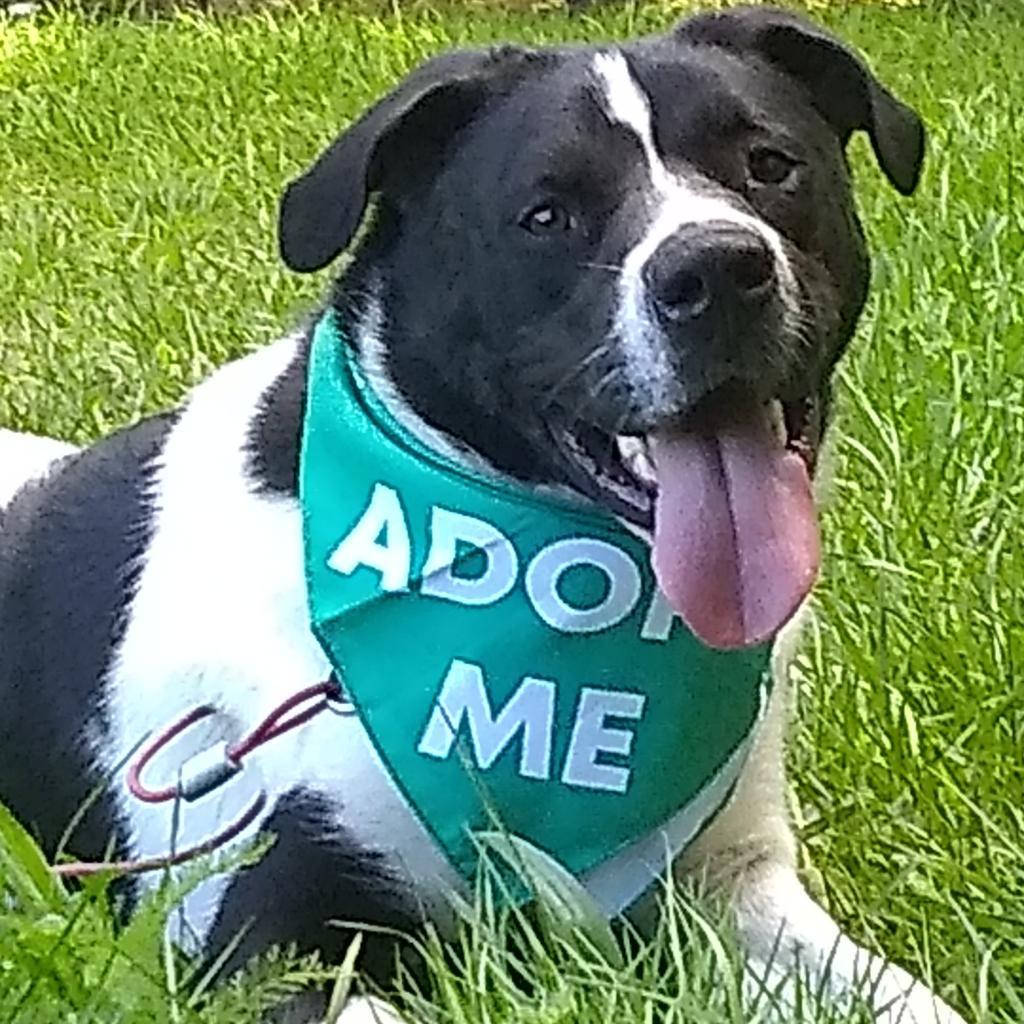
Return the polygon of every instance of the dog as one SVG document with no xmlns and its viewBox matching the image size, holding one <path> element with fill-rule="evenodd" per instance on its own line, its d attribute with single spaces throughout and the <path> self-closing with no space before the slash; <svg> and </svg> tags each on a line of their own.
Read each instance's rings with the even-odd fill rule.
<svg viewBox="0 0 1024 1024">
<path fill-rule="evenodd" d="M 341 263 L 325 306 L 292 334 L 216 371 L 176 409 L 147 419 L 76 453 L 43 451 L 0 519 L 0 797 L 53 854 L 65 848 L 84 858 L 160 856 L 172 845 L 171 810 L 134 799 L 120 770 L 140 741 L 199 704 L 217 711 L 153 759 L 146 772 L 170 780 L 187 759 L 239 736 L 296 690 L 329 677 L 337 665 L 312 625 L 301 490 L 311 399 L 311 366 L 324 322 L 335 324 L 337 350 L 411 449 L 459 474 L 611 520 L 649 555 L 673 628 L 684 622 L 692 649 L 770 658 L 774 684 L 756 695 L 749 741 L 711 808 L 676 836 L 675 873 L 706 878 L 729 895 L 737 931 L 754 972 L 807 969 L 840 996 L 862 990 L 880 1022 L 962 1024 L 962 1018 L 923 984 L 847 937 L 800 883 L 785 797 L 786 665 L 819 559 L 811 482 L 830 419 L 833 374 L 868 295 L 869 256 L 856 212 L 844 148 L 853 132 L 866 132 L 881 170 L 901 195 L 915 191 L 925 150 L 922 124 L 843 43 L 800 16 L 763 6 L 693 16 L 668 33 L 618 45 L 460 50 L 429 59 L 343 132 L 282 195 L 278 234 L 284 263 L 303 274 Z M 465 884 L 447 852 L 388 776 L 387 755 L 352 711 L 318 717 L 265 749 L 230 783 L 183 807 L 173 842 L 185 848 L 217 833 L 262 792 L 270 799 L 239 839 L 269 831 L 277 841 L 259 864 L 207 881 L 186 900 L 180 939 L 212 959 L 241 934 L 223 966 L 230 972 L 276 943 L 342 957 L 348 937 L 326 923 L 339 918 L 408 931 L 448 916 L 449 894 Z M 519 743 L 521 771 L 629 794 L 628 756 L 643 743 L 621 725 L 640 708 L 599 692 L 597 711 L 572 734 L 587 750 L 555 777 L 550 742 L 533 747 L 525 717 L 492 744 L 495 764 Z M 398 559 L 394 502 L 361 540 L 361 573 L 390 592 L 408 590 L 408 551 L 396 585 L 384 586 Z M 386 980 L 395 950 L 377 933 L 364 945 L 362 968 Z M 460 726 L 439 714 L 440 698 L 418 752 L 451 740 Z M 532 560 L 534 611 L 566 604 Z M 355 480 L 355 433 L 324 457 Z M 121 892 L 128 913 L 143 883 L 129 877 Z M 408 643 L 397 652 L 415 670 L 422 645 Z"/>
<path fill-rule="evenodd" d="M 76 449 L 70 444 L 39 436 L 22 434 L 0 428 L 0 514 L 27 481 L 44 474 L 54 462 L 65 455 L 74 453 Z"/>
</svg>

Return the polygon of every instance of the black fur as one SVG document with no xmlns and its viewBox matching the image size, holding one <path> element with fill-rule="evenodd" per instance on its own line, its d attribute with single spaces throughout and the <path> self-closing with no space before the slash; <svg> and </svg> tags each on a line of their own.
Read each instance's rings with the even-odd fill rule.
<svg viewBox="0 0 1024 1024">
<path fill-rule="evenodd" d="M 695 17 L 681 24 L 678 37 L 700 44 L 720 46 L 742 54 L 754 51 L 783 69 L 806 87 L 809 100 L 845 142 L 856 129 L 867 132 L 882 170 L 897 189 L 907 196 L 916 188 L 923 159 L 925 139 L 923 127 L 917 115 L 888 91 L 859 58 L 833 37 L 794 14 L 767 7 L 753 7 Z"/>
<path fill-rule="evenodd" d="M 288 186 L 282 199 L 279 238 L 283 260 L 294 270 L 313 271 L 328 265 L 345 247 L 359 225 L 369 193 L 393 176 L 396 164 L 404 177 L 419 170 L 404 158 L 412 136 L 421 157 L 429 150 L 438 154 L 449 144 L 452 134 L 478 111 L 490 91 L 509 87 L 526 67 L 531 67 L 545 59 L 535 52 L 509 46 L 483 51 L 455 50 L 434 58 L 413 71 L 402 84 L 356 122 L 341 139 L 325 151 L 308 173 Z M 339 181 L 347 183 L 343 192 L 337 189 Z"/>
<path fill-rule="evenodd" d="M 0 628 L 3 638 L 0 677 L 0 798 L 39 839 L 48 856 L 54 856 L 72 819 L 96 789 L 100 793 L 64 845 L 81 858 L 94 859 L 126 853 L 125 836 L 111 796 L 94 769 L 89 746 L 104 743 L 107 732 L 101 686 L 110 657 L 123 632 L 125 610 L 134 592 L 140 560 L 150 540 L 152 526 L 147 494 L 152 465 L 174 420 L 160 415 L 114 435 L 64 462 L 45 482 L 24 488 L 6 512 L 0 546 Z"/>
<path fill-rule="evenodd" d="M 299 451 L 302 422 L 305 406 L 307 366 L 311 328 L 307 328 L 298 352 L 292 362 L 263 396 L 256 411 L 248 437 L 249 472 L 256 493 L 298 496 Z"/>
<path fill-rule="evenodd" d="M 211 950 L 225 949 L 239 934 L 243 935 L 223 969 L 229 974 L 243 967 L 251 958 L 273 946 L 292 946 L 301 953 L 320 951 L 326 962 L 339 962 L 354 932 L 343 924 L 361 923 L 412 935 L 421 921 L 413 899 L 380 867 L 379 858 L 353 844 L 334 824 L 339 810 L 313 793 L 296 790 L 281 798 L 267 821 L 266 830 L 277 837 L 273 848 L 253 867 L 242 871 L 232 878 L 208 940 Z M 390 934 L 367 932 L 360 958 L 360 969 L 382 986 L 392 977 L 398 954 L 409 949 Z"/>
<path fill-rule="evenodd" d="M 612 433 L 643 433 L 692 411 L 686 403 L 652 404 L 630 392 L 616 345 L 608 345 L 614 295 L 606 280 L 638 240 L 647 174 L 636 136 L 608 118 L 593 78 L 594 47 L 537 51 L 503 50 L 443 57 L 428 63 L 340 136 L 283 197 L 280 220 L 282 253 L 294 270 L 318 268 L 357 240 L 333 299 L 344 317 L 366 308 L 367 294 L 375 294 L 384 310 L 387 368 L 411 407 L 435 427 L 473 447 L 500 468 L 524 479 L 567 483 L 575 479 L 552 443 L 552 431 L 597 432 L 596 459 Z M 780 335 L 778 302 L 764 302 L 722 321 L 694 358 L 695 331 L 680 326 L 677 373 L 691 391 L 708 393 L 737 376 L 755 399 L 825 404 L 830 372 L 848 342 L 868 291 L 868 256 L 852 198 L 843 148 L 852 130 L 868 131 L 885 172 L 904 192 L 914 187 L 922 160 L 922 124 L 839 42 L 801 18 L 757 7 L 691 19 L 675 32 L 622 46 L 631 71 L 651 98 L 656 142 L 671 167 L 710 192 L 730 196 L 780 231 L 800 283 L 801 331 Z M 782 153 L 795 167 L 790 179 L 778 187 L 751 178 L 748 154 L 766 147 Z M 575 229 L 538 236 L 525 229 L 532 209 L 553 203 Z M 734 348 L 740 337 L 764 340 L 739 358 Z M 370 193 L 376 196 L 369 225 L 356 237 Z"/>
</svg>

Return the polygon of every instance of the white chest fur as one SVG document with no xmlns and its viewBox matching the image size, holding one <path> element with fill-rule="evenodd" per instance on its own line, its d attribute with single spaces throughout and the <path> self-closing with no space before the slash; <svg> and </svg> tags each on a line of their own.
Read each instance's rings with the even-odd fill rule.
<svg viewBox="0 0 1024 1024">
<path fill-rule="evenodd" d="M 123 762 L 142 738 L 199 704 L 212 704 L 221 711 L 171 745 L 146 771 L 155 784 L 168 784 L 184 760 L 220 741 L 237 738 L 293 692 L 327 678 L 330 668 L 308 627 L 299 506 L 293 499 L 254 494 L 245 472 L 247 432 L 260 397 L 295 356 L 296 339 L 288 338 L 220 370 L 197 389 L 171 432 L 155 475 L 151 498 L 155 525 L 108 682 L 108 704 L 113 735 L 105 757 L 109 771 Z M 137 855 L 152 855 L 187 847 L 223 829 L 261 789 L 273 800 L 298 787 L 314 791 L 337 809 L 338 820 L 323 822 L 325 834 L 342 825 L 351 839 L 383 855 L 390 870 L 416 878 L 418 899 L 431 901 L 431 890 L 454 881 L 448 866 L 389 781 L 357 717 L 325 715 L 255 754 L 241 776 L 196 803 L 182 806 L 175 835 L 171 805 L 141 805 L 118 781 L 118 791 Z M 184 907 L 189 931 L 201 940 L 214 918 L 224 883 L 213 880 L 195 892 Z M 256 821 L 245 836 L 254 835 L 262 822 Z"/>
</svg>

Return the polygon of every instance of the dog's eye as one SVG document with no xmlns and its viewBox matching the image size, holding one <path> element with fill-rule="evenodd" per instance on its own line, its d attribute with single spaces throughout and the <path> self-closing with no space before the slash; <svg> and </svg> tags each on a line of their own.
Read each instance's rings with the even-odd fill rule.
<svg viewBox="0 0 1024 1024">
<path fill-rule="evenodd" d="M 783 152 L 769 147 L 759 146 L 752 149 L 748 156 L 748 166 L 750 177 L 755 181 L 762 184 L 782 184 L 790 177 L 797 166 L 798 162 Z"/>
<path fill-rule="evenodd" d="M 576 227 L 576 220 L 564 207 L 552 202 L 545 202 L 530 208 L 521 215 L 519 222 L 521 227 L 536 236 L 542 237 L 568 233 Z"/>
</svg>

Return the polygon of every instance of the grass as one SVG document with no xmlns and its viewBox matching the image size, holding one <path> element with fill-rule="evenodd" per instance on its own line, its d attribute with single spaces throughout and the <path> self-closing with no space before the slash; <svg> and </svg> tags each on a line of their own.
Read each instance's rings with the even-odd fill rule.
<svg viewBox="0 0 1024 1024">
<path fill-rule="evenodd" d="M 802 713 L 791 760 L 808 881 L 850 933 L 928 977 L 974 1020 L 1004 1024 L 1024 1021 L 1024 595 L 1024 203 L 1021 196 L 1024 27 L 1011 7 L 972 5 L 967 16 L 953 2 L 897 12 L 851 6 L 822 16 L 868 54 L 892 87 L 918 107 L 933 131 L 930 160 L 920 194 L 897 202 L 858 141 L 855 151 L 863 213 L 877 256 L 873 298 L 843 375 L 831 498 L 824 525 L 827 553 L 818 619 L 796 667 Z M 344 122 L 420 58 L 446 45 L 501 38 L 540 40 L 623 35 L 659 27 L 671 18 L 665 7 L 613 7 L 590 19 L 474 8 L 377 17 L 325 6 L 224 20 L 183 16 L 148 25 L 59 15 L 40 22 L 0 23 L 0 423 L 83 441 L 173 401 L 218 363 L 272 337 L 318 294 L 325 281 L 289 278 L 275 261 L 274 220 L 278 190 Z M 621 1016 L 694 1022 L 741 1021 L 732 953 L 708 941 L 705 924 L 679 903 L 652 950 L 622 971 L 557 935 L 540 937 L 512 921 L 469 929 L 460 972 L 438 962 L 435 1010 L 418 1003 L 421 1017 L 450 1021 L 599 1021 Z M 157 899 L 134 929 L 115 937 L 95 886 L 71 897 L 44 882 L 33 852 L 10 826 L 0 837 L 0 1020 L 188 1021 L 198 1018 L 182 987 L 190 967 L 161 945 L 158 923 L 170 896 Z M 256 1006 L 306 977 L 312 965 L 276 960 L 243 986 L 212 996 L 204 1021 L 253 1020 Z M 494 950 L 511 927 L 523 964 Z M 529 1000 L 508 980 L 520 970 L 539 984 Z M 10 879 L 35 863 L 28 889 Z"/>
</svg>

